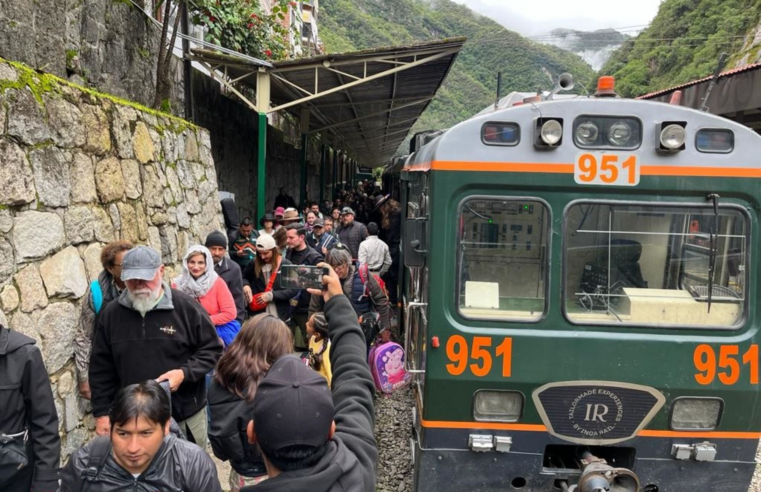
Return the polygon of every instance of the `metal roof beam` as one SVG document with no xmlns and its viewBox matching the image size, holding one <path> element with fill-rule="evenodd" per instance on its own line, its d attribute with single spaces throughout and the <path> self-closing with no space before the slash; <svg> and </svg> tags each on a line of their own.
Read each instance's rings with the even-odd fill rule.
<svg viewBox="0 0 761 492">
<path fill-rule="evenodd" d="M 271 109 L 270 112 L 274 112 L 279 111 L 308 102 L 327 95 L 346 90 L 353 87 L 378 79 L 434 61 L 457 53 L 461 48 L 451 48 L 423 58 L 419 58 L 415 61 L 403 66 L 398 66 L 363 78 L 349 83 L 340 85 L 316 94 L 286 103 Z"/>
<path fill-rule="evenodd" d="M 215 72 L 215 68 L 213 68 L 207 63 L 203 61 L 198 60 L 198 64 L 199 63 L 211 73 L 213 78 L 217 80 L 225 86 L 229 90 L 237 96 L 247 105 L 255 112 L 259 112 L 256 105 L 252 102 L 223 77 L 217 77 L 213 75 Z M 257 90 L 258 93 L 258 87 Z"/>
<path fill-rule="evenodd" d="M 363 105 L 372 104 L 388 103 L 394 101 L 398 103 L 403 103 L 414 100 L 419 98 L 409 97 L 408 98 L 388 99 L 381 99 L 367 100 L 357 101 L 353 104 L 357 106 Z M 318 108 L 330 108 L 334 107 L 349 106 L 353 103 L 343 102 L 341 103 L 333 103 L 311 104 L 311 107 Z"/>
<path fill-rule="evenodd" d="M 384 114 L 390 112 L 425 103 L 433 99 L 436 96 L 431 96 L 422 98 L 412 102 L 399 106 L 368 114 L 361 117 L 350 120 L 348 120 L 323 127 L 313 130 L 309 133 L 317 133 L 322 131 L 358 121 Z"/>
</svg>

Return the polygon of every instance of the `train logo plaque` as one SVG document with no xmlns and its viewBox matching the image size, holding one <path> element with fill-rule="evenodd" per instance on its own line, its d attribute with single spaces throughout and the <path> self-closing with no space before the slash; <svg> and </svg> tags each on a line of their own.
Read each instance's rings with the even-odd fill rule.
<svg viewBox="0 0 761 492">
<path fill-rule="evenodd" d="M 666 398 L 658 391 L 649 387 L 625 383 L 600 381 L 574 381 L 547 384 L 536 390 L 533 395 L 534 402 L 545 425 L 550 433 L 562 439 L 575 443 L 597 445 L 618 443 L 634 437 L 652 418 L 663 405 Z"/>
</svg>

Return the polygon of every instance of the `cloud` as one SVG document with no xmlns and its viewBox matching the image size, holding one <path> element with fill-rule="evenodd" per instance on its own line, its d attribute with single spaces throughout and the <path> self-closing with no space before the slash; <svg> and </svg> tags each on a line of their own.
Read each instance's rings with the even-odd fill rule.
<svg viewBox="0 0 761 492">
<path fill-rule="evenodd" d="M 529 36 L 543 34 L 560 27 L 581 30 L 592 30 L 612 27 L 616 28 L 648 24 L 657 13 L 661 0 L 639 0 L 635 2 L 620 0 L 545 0 L 539 3 L 529 1 L 501 0 L 453 0 L 458 3 L 465 4 L 475 11 L 493 19 L 507 28 Z"/>
</svg>

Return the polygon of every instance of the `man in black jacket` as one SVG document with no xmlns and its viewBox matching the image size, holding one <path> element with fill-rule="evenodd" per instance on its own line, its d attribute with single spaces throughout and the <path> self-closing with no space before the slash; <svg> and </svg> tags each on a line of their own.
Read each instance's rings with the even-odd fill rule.
<svg viewBox="0 0 761 492">
<path fill-rule="evenodd" d="M 341 226 L 338 230 L 338 236 L 341 242 L 348 247 L 352 255 L 352 258 L 356 260 L 358 256 L 359 247 L 362 241 L 368 237 L 368 232 L 366 226 L 360 222 L 355 221 L 355 214 L 353 209 L 349 207 L 344 207 L 341 212 Z"/>
<path fill-rule="evenodd" d="M 213 258 L 215 271 L 226 283 L 234 299 L 237 314 L 236 319 L 242 324 L 244 322 L 246 313 L 242 279 L 242 272 L 240 266 L 236 263 L 227 258 L 227 239 L 226 235 L 219 231 L 212 231 L 206 238 L 205 245 L 209 250 Z"/>
<path fill-rule="evenodd" d="M 327 289 L 321 291 L 311 291 L 313 295 L 323 295 L 331 342 L 332 397 L 326 381 L 322 376 L 309 369 L 296 357 L 288 355 L 277 360 L 259 385 L 254 403 L 253 418 L 247 428 L 249 441 L 258 443 L 264 457 L 269 479 L 253 487 L 245 487 L 241 492 L 295 491 L 336 492 L 342 491 L 371 492 L 375 491 L 375 470 L 378 454 L 373 432 L 373 383 L 366 359 L 365 341 L 352 306 L 343 294 L 340 281 L 332 269 L 329 275 L 322 277 Z"/>
<path fill-rule="evenodd" d="M 127 289 L 116 302 L 109 304 L 99 317 L 95 330 L 90 368 L 93 414 L 96 418 L 96 432 L 100 435 L 108 435 L 110 430 L 109 409 L 119 388 L 150 379 L 169 382 L 173 396 L 172 415 L 185 433 L 203 448 L 206 443 L 206 400 L 205 375 L 214 367 L 223 350 L 214 326 L 205 310 L 191 297 L 162 283 L 164 267 L 157 251 L 141 245 L 125 255 L 122 266 L 122 279 L 127 283 Z"/>
<path fill-rule="evenodd" d="M 222 492 L 214 463 L 202 449 L 169 433 L 171 411 L 169 399 L 165 391 L 153 379 L 128 386 L 118 392 L 110 416 L 113 426 L 109 437 L 98 437 L 73 453 L 62 473 L 61 492 L 110 492 L 118 490 L 153 491 Z"/>
<path fill-rule="evenodd" d="M 57 491 L 60 453 L 60 440 L 58 432 L 58 420 L 49 378 L 39 349 L 35 344 L 35 340 L 20 333 L 11 331 L 0 324 L 0 434 L 6 437 L 0 439 L 0 450 L 5 446 L 19 446 L 27 452 L 28 464 L 19 470 L 0 470 L 0 489 L 4 492 L 53 492 Z"/>
<path fill-rule="evenodd" d="M 324 261 L 324 256 L 309 246 L 306 241 L 306 232 L 303 224 L 295 223 L 286 226 L 288 250 L 285 258 L 294 265 L 301 265 L 314 266 Z M 301 290 L 298 302 L 292 317 L 294 329 L 294 346 L 297 351 L 308 351 L 308 339 L 306 333 L 306 324 L 308 320 L 308 314 L 311 296 L 306 290 Z"/>
</svg>

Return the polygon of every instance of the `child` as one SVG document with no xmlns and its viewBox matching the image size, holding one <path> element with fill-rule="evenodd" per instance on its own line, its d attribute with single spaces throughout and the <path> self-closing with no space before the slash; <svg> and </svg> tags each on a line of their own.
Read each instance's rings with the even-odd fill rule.
<svg viewBox="0 0 761 492">
<path fill-rule="evenodd" d="M 309 367 L 325 377 L 330 387 L 332 375 L 330 361 L 330 341 L 328 337 L 328 326 L 327 321 L 323 313 L 315 313 L 308 321 L 306 327 L 307 336 L 309 337 Z"/>
</svg>

